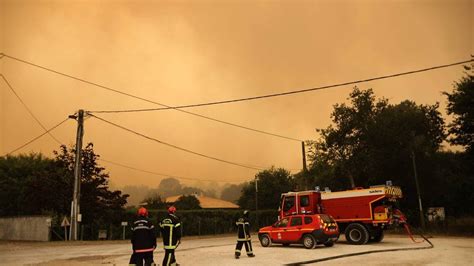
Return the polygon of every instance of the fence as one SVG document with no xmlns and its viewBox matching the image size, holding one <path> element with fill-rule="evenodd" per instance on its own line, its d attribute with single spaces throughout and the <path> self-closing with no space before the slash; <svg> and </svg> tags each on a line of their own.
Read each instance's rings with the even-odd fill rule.
<svg viewBox="0 0 474 266">
<path fill-rule="evenodd" d="M 237 229 L 234 223 L 243 212 L 240 210 L 182 210 L 177 213 L 181 220 L 183 236 L 207 235 L 235 233 Z M 97 223 L 95 224 L 86 224 L 80 225 L 78 237 L 82 240 L 95 240 L 99 239 L 99 231 L 106 232 L 106 239 L 111 240 L 116 240 L 123 239 L 123 228 L 120 223 L 113 224 L 109 223 Z M 253 210 L 250 214 L 250 220 L 252 231 L 257 231 L 260 227 L 272 224 L 277 220 L 278 213 L 273 210 L 263 210 L 256 213 Z M 155 225 L 157 237 L 160 235 L 158 224 L 167 214 L 166 210 L 149 210 L 149 218 Z M 131 239 L 131 234 L 130 225 L 132 224 L 136 214 L 130 210 L 126 215 L 123 220 L 128 222 L 125 232 L 125 239 Z M 64 240 L 64 229 L 57 224 L 52 227 L 52 240 Z M 258 214 L 258 225 L 256 222 Z"/>
</svg>

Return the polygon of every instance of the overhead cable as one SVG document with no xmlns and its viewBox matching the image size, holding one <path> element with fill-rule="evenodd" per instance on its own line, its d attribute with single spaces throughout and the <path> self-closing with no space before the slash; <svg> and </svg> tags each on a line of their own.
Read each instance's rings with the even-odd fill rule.
<svg viewBox="0 0 474 266">
<path fill-rule="evenodd" d="M 82 82 L 91 85 L 116 93 L 133 98 L 150 103 L 185 113 L 191 115 L 212 121 L 235 127 L 255 132 L 285 139 L 290 140 L 301 142 L 302 140 L 296 138 L 284 136 L 282 135 L 248 127 L 233 123 L 203 115 L 183 110 L 164 104 L 141 97 L 128 93 L 117 90 L 103 85 L 70 75 L 59 71 L 36 64 L 25 60 L 21 59 L 5 54 L 2 55 L 7 58 L 42 69 L 50 72 Z"/>
<path fill-rule="evenodd" d="M 214 105 L 233 103 L 267 98 L 276 97 L 309 92 L 344 86 L 349 85 L 353 85 L 377 80 L 381 80 L 391 78 L 407 75 L 429 71 L 463 64 L 474 61 L 474 59 L 464 61 L 441 65 L 426 68 L 415 70 L 386 75 L 370 78 L 328 85 L 305 89 L 295 90 L 285 92 L 256 96 L 227 100 L 209 102 L 185 105 L 163 107 L 161 108 L 128 109 L 126 110 L 93 110 L 89 112 L 94 113 L 115 113 L 138 112 L 159 111 L 173 109 L 179 109 L 190 108 Z"/>
<path fill-rule="evenodd" d="M 164 177 L 168 177 L 185 180 L 198 181 L 212 182 L 233 183 L 241 183 L 245 181 L 240 182 L 234 181 L 219 180 L 205 179 L 191 178 L 189 177 L 177 176 L 150 171 L 141 169 L 126 165 L 120 163 L 114 162 L 100 158 L 98 158 L 98 160 L 111 164 L 136 171 Z"/>
<path fill-rule="evenodd" d="M 241 167 L 254 170 L 263 170 L 264 168 L 262 167 L 247 165 L 230 161 L 211 156 L 201 153 L 197 152 L 171 144 L 157 139 L 143 134 L 112 122 L 97 116 L 98 115 L 88 114 L 91 116 L 95 118 L 111 125 L 139 136 L 147 139 L 164 145 L 169 147 L 189 153 L 209 159 Z"/>
<path fill-rule="evenodd" d="M 50 137 L 54 139 L 57 143 L 62 144 L 57 138 L 52 135 L 40 121 L 33 113 L 31 110 L 17 93 L 8 81 L 3 74 L 0 74 L 1 77 L 13 93 L 21 103 L 24 107 L 38 124 L 39 124 L 41 128 L 47 132 L 50 136 Z"/>
<path fill-rule="evenodd" d="M 9 155 L 23 148 L 32 143 L 43 136 L 50 133 L 52 131 L 67 121 L 70 118 L 67 118 L 65 119 L 49 129 L 46 129 L 43 133 L 29 141 L 22 145 L 7 153 L 4 155 Z"/>
</svg>

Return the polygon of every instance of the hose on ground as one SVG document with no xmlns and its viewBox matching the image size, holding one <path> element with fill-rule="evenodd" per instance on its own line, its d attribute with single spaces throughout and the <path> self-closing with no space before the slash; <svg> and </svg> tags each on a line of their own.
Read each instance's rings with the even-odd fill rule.
<svg viewBox="0 0 474 266">
<path fill-rule="evenodd" d="M 287 264 L 284 265 L 292 265 L 290 266 L 298 265 L 309 264 L 332 260 L 350 257 L 376 253 L 390 252 L 401 251 L 420 250 L 423 249 L 430 249 L 434 247 L 433 243 L 423 235 L 419 234 L 429 245 L 429 246 L 420 247 L 402 248 L 387 249 L 381 250 L 374 250 L 361 252 L 351 253 L 340 255 L 321 258 L 317 259 L 298 262 Z M 419 242 L 416 242 L 410 232 L 410 236 L 415 243 L 420 243 L 424 241 Z M 404 227 L 407 228 L 408 230 L 408 227 Z"/>
</svg>

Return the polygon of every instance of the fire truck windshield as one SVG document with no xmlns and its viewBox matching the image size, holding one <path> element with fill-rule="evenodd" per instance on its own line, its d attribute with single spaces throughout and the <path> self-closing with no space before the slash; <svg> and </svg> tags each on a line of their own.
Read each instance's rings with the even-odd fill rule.
<svg viewBox="0 0 474 266">
<path fill-rule="evenodd" d="M 285 197 L 284 202 L 283 211 L 285 211 L 285 212 L 290 210 L 295 204 L 295 197 L 293 196 L 288 196 L 290 197 Z"/>
</svg>

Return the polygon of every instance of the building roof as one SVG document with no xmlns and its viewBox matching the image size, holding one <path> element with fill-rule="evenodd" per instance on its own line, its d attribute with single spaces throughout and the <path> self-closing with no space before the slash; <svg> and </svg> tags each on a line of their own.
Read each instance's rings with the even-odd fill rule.
<svg viewBox="0 0 474 266">
<path fill-rule="evenodd" d="M 203 196 L 202 195 L 190 194 L 195 197 L 199 200 L 201 208 L 206 209 L 237 209 L 240 207 L 239 206 L 231 202 L 209 197 Z M 176 202 L 182 195 L 178 195 L 174 196 L 168 197 L 164 200 L 167 202 Z"/>
</svg>

